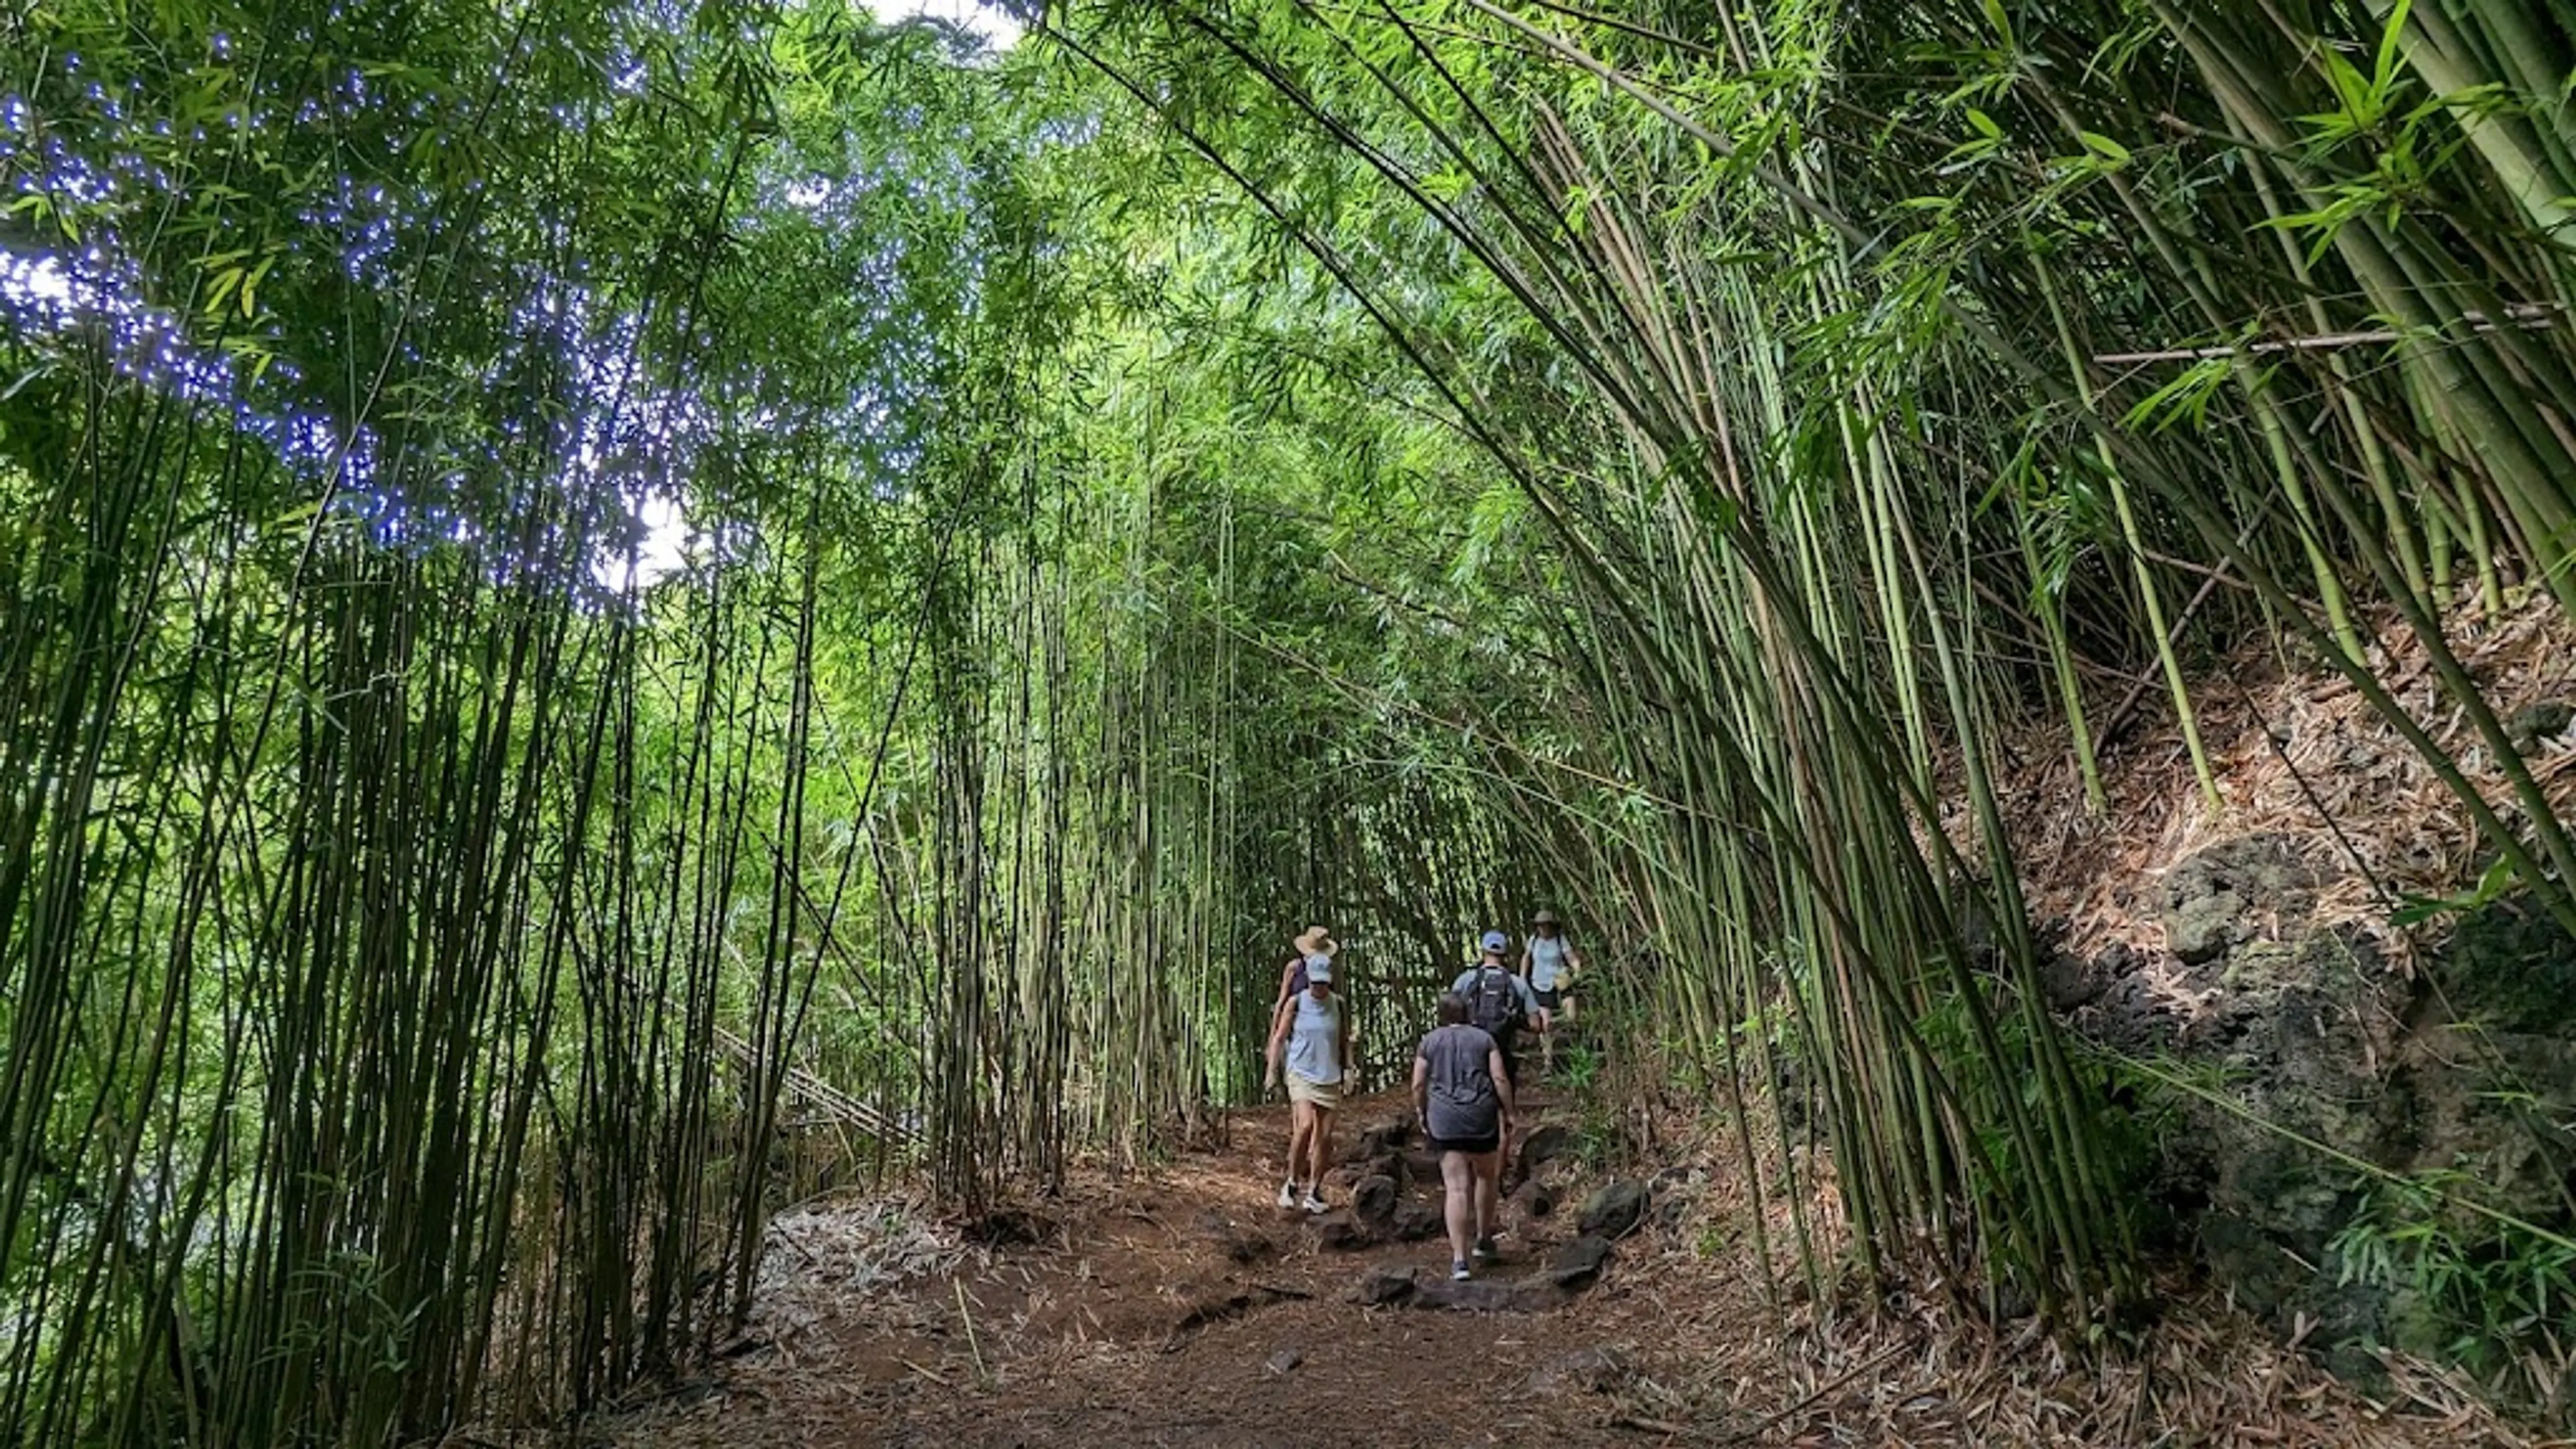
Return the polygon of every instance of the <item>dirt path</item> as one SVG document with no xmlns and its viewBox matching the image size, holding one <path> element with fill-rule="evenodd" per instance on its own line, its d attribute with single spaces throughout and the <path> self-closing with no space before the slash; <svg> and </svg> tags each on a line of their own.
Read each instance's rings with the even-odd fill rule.
<svg viewBox="0 0 2576 1449">
<path fill-rule="evenodd" d="M 1619 1418 L 1651 1418 L 1658 1339 L 1669 1338 L 1670 1307 L 1648 1290 L 1650 1274 L 1616 1262 L 1598 1285 L 1545 1312 L 1470 1313 L 1418 1307 L 1361 1307 L 1351 1291 L 1372 1269 L 1416 1269 L 1445 1279 L 1446 1240 L 1330 1249 L 1328 1222 L 1276 1207 L 1274 1195 L 1287 1132 L 1283 1107 L 1237 1114 L 1231 1152 L 1187 1157 L 1165 1172 L 1057 1206 L 1035 1241 L 1001 1248 L 836 1311 L 795 1311 L 769 1322 L 718 1383 L 642 1416 L 621 1439 L 639 1444 L 1285 1445 L 1637 1444 L 1666 1436 Z M 1543 1218 L 1508 1210 L 1503 1263 L 1484 1276 L 1500 1282 L 1538 1273 L 1547 1254 L 1575 1233 L 1571 1201 Z M 1391 1093 L 1351 1103 L 1340 1143 L 1401 1113 L 1401 1099 Z M 1412 1183 L 1407 1196 L 1437 1211 L 1437 1179 Z"/>
<path fill-rule="evenodd" d="M 1908 1298 L 1767 1309 L 1736 1233 L 1747 1210 L 1716 1161 L 1659 1172 L 1652 1210 L 1593 1286 L 1546 1310 L 1487 1313 L 1362 1304 L 1354 1289 L 1379 1269 L 1446 1279 L 1445 1241 L 1327 1246 L 1347 1212 L 1318 1220 L 1274 1204 L 1287 1127 L 1284 1107 L 1232 1115 L 1228 1150 L 1187 1155 L 1154 1175 L 1102 1181 L 981 1225 L 1007 1241 L 973 1247 L 903 1211 L 853 1204 L 779 1219 L 752 1328 L 705 1377 L 586 1435 L 626 1449 L 834 1446 L 1484 1445 L 2329 1445 L 2534 1444 L 2428 1380 L 2392 1409 L 2366 1403 L 2208 1292 L 2186 1284 L 2136 1341 L 2095 1359 L 2065 1351 L 2025 1323 L 1994 1334 L 1938 1305 Z M 1495 1283 L 1531 1277 L 1573 1236 L 1587 1181 L 1570 1158 L 1547 1170 L 1565 1197 L 1544 1217 L 1509 1207 Z M 1401 1113 L 1395 1093 L 1350 1103 L 1340 1141 Z M 1436 1209 L 1437 1177 L 1424 1173 L 1407 1195 Z"/>
</svg>

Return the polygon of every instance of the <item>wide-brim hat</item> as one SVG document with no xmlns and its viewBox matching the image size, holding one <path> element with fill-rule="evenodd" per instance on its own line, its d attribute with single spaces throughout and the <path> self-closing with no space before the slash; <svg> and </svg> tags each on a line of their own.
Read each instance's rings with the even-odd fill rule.
<svg viewBox="0 0 2576 1449">
<path fill-rule="evenodd" d="M 1314 955 L 1319 954 L 1329 957 L 1337 954 L 1340 945 L 1323 926 L 1311 926 L 1302 934 L 1296 937 L 1293 944 L 1301 955 Z"/>
<path fill-rule="evenodd" d="M 1561 919 L 1551 911 L 1542 909 L 1530 918 L 1532 925 L 1562 925 Z"/>
</svg>

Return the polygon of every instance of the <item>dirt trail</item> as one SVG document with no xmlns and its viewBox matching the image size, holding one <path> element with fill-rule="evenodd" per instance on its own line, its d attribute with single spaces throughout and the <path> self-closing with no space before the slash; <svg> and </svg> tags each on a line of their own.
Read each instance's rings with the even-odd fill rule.
<svg viewBox="0 0 2576 1449">
<path fill-rule="evenodd" d="M 639 1416 L 619 1438 L 631 1444 L 1284 1445 L 1639 1444 L 1667 1437 L 1642 1409 L 1657 1400 L 1651 1373 L 1671 1320 L 1644 1267 L 1615 1262 L 1599 1284 L 1546 1312 L 1469 1313 L 1417 1307 L 1361 1307 L 1350 1294 L 1373 1268 L 1411 1269 L 1446 1277 L 1446 1239 L 1332 1249 L 1328 1224 L 1275 1205 L 1288 1121 L 1283 1107 L 1237 1113 L 1229 1152 L 1188 1156 L 1151 1178 L 1097 1186 L 1080 1201 L 1051 1206 L 1035 1241 L 999 1248 L 837 1312 L 770 1323 L 718 1381 Z M 1575 1201 L 1539 1219 L 1509 1209 L 1501 1264 L 1481 1276 L 1507 1281 L 1539 1272 L 1546 1254 L 1574 1235 Z M 1337 1146 L 1404 1110 L 1392 1092 L 1348 1104 Z M 1406 1197 L 1438 1209 L 1437 1178 L 1412 1183 Z M 1338 1206 L 1351 1198 L 1346 1185 L 1326 1194 Z"/>
<path fill-rule="evenodd" d="M 1188 1154 L 1153 1175 L 1089 1180 L 1064 1198 L 986 1220 L 1004 1241 L 968 1247 L 904 1214 L 852 1206 L 780 1219 L 752 1328 L 707 1375 L 586 1435 L 628 1449 L 771 1446 L 1345 1445 L 2331 1445 L 2534 1444 L 2434 1381 L 2418 1378 L 2395 1408 L 2372 1405 L 2266 1337 L 2250 1319 L 2188 1282 L 2134 1343 L 2094 1360 L 2062 1350 L 2026 1322 L 1995 1334 L 1937 1305 L 1908 1297 L 1767 1309 L 1736 1231 L 1747 1209 L 1716 1158 L 1659 1172 L 1652 1209 L 1594 1285 L 1546 1311 L 1476 1313 L 1360 1303 L 1353 1290 L 1378 1269 L 1446 1279 L 1445 1240 L 1329 1248 L 1333 1224 L 1275 1206 L 1287 1115 L 1278 1106 L 1231 1115 L 1227 1150 Z M 1548 1170 L 1564 1197 L 1545 1217 L 1508 1207 L 1497 1282 L 1531 1278 L 1575 1232 L 1586 1182 L 1569 1159 Z M 1391 1092 L 1347 1105 L 1339 1142 L 1402 1113 Z M 1437 1208 L 1437 1177 L 1424 1173 L 1406 1196 Z M 1532 1104 L 1540 1126 L 1553 1117 L 1543 1093 Z"/>
</svg>

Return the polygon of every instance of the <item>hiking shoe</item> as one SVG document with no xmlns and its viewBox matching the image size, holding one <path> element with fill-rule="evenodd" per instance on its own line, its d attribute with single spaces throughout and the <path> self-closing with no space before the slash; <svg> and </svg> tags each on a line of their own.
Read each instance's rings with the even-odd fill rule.
<svg viewBox="0 0 2576 1449">
<path fill-rule="evenodd" d="M 1297 1193 L 1293 1180 L 1282 1183 L 1277 1196 L 1278 1206 L 1284 1209 L 1294 1209 L 1297 1205 Z"/>
<path fill-rule="evenodd" d="M 1469 1281 L 1472 1277 L 1470 1266 L 1465 1260 L 1454 1261 L 1450 1277 L 1452 1282 L 1462 1282 Z"/>
<path fill-rule="evenodd" d="M 1322 1214 L 1329 1210 L 1327 1206 L 1317 1194 L 1311 1191 L 1305 1194 L 1300 1205 L 1308 1214 Z"/>
<path fill-rule="evenodd" d="M 1491 1263 L 1499 1258 L 1499 1250 L 1491 1237 L 1478 1240 L 1473 1249 L 1473 1256 L 1476 1261 L 1484 1263 Z"/>
</svg>

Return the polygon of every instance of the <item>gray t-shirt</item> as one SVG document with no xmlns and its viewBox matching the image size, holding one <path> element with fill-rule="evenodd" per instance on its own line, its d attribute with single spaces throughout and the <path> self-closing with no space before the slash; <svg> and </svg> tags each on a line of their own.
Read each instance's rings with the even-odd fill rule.
<svg viewBox="0 0 2576 1449">
<path fill-rule="evenodd" d="M 1452 1141 L 1490 1137 L 1499 1131 L 1501 1101 L 1490 1071 L 1490 1055 L 1495 1047 L 1494 1039 L 1482 1029 L 1465 1024 L 1439 1026 L 1425 1037 L 1416 1054 L 1427 1066 L 1426 1132 L 1433 1138 Z"/>
</svg>

